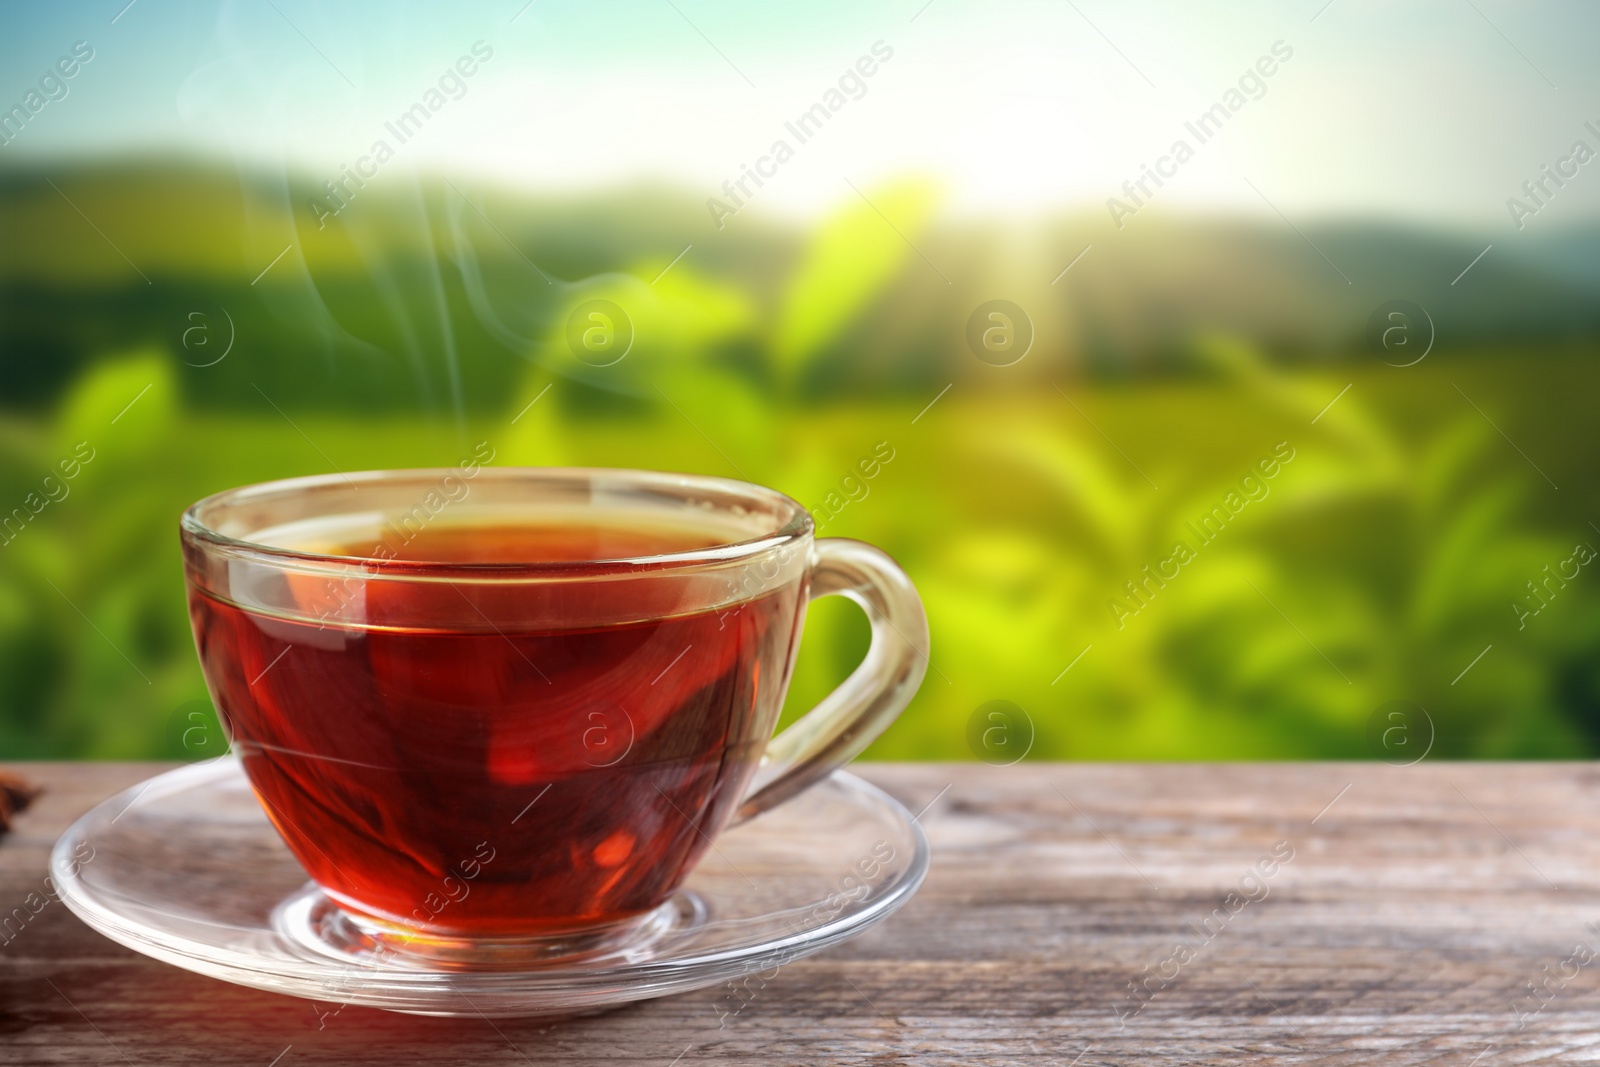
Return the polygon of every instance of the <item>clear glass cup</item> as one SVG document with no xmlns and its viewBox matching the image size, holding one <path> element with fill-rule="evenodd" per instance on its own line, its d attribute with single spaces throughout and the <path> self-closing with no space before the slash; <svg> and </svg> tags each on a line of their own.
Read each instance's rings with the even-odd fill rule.
<svg viewBox="0 0 1600 1067">
<path fill-rule="evenodd" d="M 365 936 L 397 950 L 465 966 L 566 958 L 634 943 L 668 921 L 668 899 L 723 828 L 778 805 L 859 754 L 909 702 L 926 671 L 928 636 L 924 612 L 908 578 L 883 552 L 853 540 L 815 540 L 808 512 L 777 491 L 715 478 L 638 471 L 485 467 L 470 463 L 452 470 L 388 471 L 287 480 L 227 491 L 194 504 L 181 520 L 191 615 L 203 670 L 231 742 L 269 819 L 315 882 Z M 817 707 L 774 738 L 809 599 L 838 594 L 856 601 L 870 618 L 873 638 L 863 663 Z"/>
</svg>

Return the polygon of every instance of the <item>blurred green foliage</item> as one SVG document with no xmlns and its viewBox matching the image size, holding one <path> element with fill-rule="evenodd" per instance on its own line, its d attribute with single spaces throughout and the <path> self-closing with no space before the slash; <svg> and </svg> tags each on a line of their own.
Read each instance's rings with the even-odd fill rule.
<svg viewBox="0 0 1600 1067">
<path fill-rule="evenodd" d="M 629 466 L 708 472 L 772 485 L 826 516 L 825 536 L 854 536 L 884 547 L 909 570 L 928 604 L 934 650 L 926 683 L 910 710 L 868 753 L 878 758 L 967 759 L 973 710 L 996 698 L 1016 702 L 1033 721 L 1032 758 L 1370 758 L 1367 721 L 1385 701 L 1408 700 L 1428 710 L 1439 757 L 1573 757 L 1600 751 L 1600 573 L 1586 568 L 1522 621 L 1512 605 L 1580 542 L 1600 546 L 1588 506 L 1597 488 L 1591 399 L 1600 380 L 1591 343 L 1447 345 L 1419 365 L 1397 370 L 1351 344 L 1316 361 L 1281 359 L 1269 340 L 1189 322 L 1181 374 L 1086 376 L 1094 345 L 1070 366 L 1043 326 L 1037 350 L 1015 368 L 989 367 L 962 350 L 968 283 L 936 278 L 911 244 L 930 232 L 932 192 L 908 183 L 854 203 L 807 235 L 672 261 L 676 239 L 625 255 L 615 234 L 571 236 L 565 261 L 551 227 L 505 225 L 543 261 L 510 254 L 472 206 L 443 195 L 429 217 L 426 262 L 448 261 L 461 280 L 445 285 L 394 255 L 411 234 L 374 246 L 372 232 L 307 233 L 264 294 L 245 285 L 260 263 L 206 264 L 150 285 L 155 318 L 84 354 L 80 322 L 68 370 L 13 367 L 10 412 L 0 416 L 0 512 L 23 509 L 0 550 L 0 753 L 7 757 L 180 758 L 193 701 L 205 697 L 185 617 L 176 519 L 193 499 L 235 485 L 310 472 L 456 464 L 480 439 L 494 445 L 497 464 Z M 867 627 L 846 602 L 814 605 L 786 716 L 813 704 L 861 658 Z M 11 266 L 7 302 L 110 318 L 128 297 L 66 267 L 29 271 Z M 607 367 L 579 358 L 566 339 L 569 310 L 597 298 L 626 308 L 636 340 L 624 359 Z M 1294 455 L 1207 545 L 1187 532 L 1283 442 Z M 840 360 L 879 361 L 868 339 L 891 318 L 909 330 L 880 362 L 914 368 L 870 387 L 820 388 Z M 180 339 L 201 296 L 213 330 L 229 307 L 238 345 L 219 365 Z M 1173 578 L 1144 586 L 1148 603 L 1133 614 L 1112 609 L 1183 538 L 1198 549 Z M 8 333 L 9 360 L 45 360 L 44 327 L 25 323 Z M 944 302 L 904 305 L 915 274 Z M 859 460 L 893 451 L 872 480 L 855 481 Z M 61 472 L 83 442 L 94 454 L 69 480 Z M 949 322 L 946 341 L 928 343 L 923 320 Z M 404 404 L 404 382 L 426 385 L 423 402 Z M 610 262 L 582 262 L 610 240 Z"/>
</svg>

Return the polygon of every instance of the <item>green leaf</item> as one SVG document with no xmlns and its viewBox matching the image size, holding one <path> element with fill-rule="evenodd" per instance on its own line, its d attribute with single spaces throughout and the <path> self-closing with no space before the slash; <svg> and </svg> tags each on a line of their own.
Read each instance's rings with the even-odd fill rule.
<svg viewBox="0 0 1600 1067">
<path fill-rule="evenodd" d="M 902 181 L 881 189 L 868 190 L 864 196 L 852 195 L 845 207 L 818 227 L 790 284 L 775 341 L 775 360 L 780 370 L 791 375 L 836 339 L 900 272 L 908 258 L 919 254 L 911 247 L 932 214 L 938 196 L 933 186 L 924 181 Z"/>
</svg>

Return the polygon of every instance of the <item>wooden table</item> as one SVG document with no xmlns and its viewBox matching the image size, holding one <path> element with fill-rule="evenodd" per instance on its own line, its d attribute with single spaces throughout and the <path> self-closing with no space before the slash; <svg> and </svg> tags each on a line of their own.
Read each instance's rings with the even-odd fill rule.
<svg viewBox="0 0 1600 1067">
<path fill-rule="evenodd" d="M 349 1007 L 321 1027 L 311 1002 L 234 987 L 149 960 L 93 934 L 60 904 L 50 904 L 0 951 L 0 1064 L 298 1064 L 857 1064 L 1344 1063 L 1498 1065 L 1600 1058 L 1600 957 L 1600 857 L 1600 769 L 1587 764 L 1259 765 L 868 765 L 858 768 L 924 815 L 934 850 L 933 871 L 915 901 L 860 939 L 785 968 L 740 1015 L 719 1030 L 719 988 L 634 1005 L 595 1017 L 539 1021 L 419 1018 Z M 53 838 L 92 803 L 161 769 L 155 765 L 37 764 L 18 767 L 49 790 L 0 845 L 0 915 L 38 889 Z"/>
</svg>

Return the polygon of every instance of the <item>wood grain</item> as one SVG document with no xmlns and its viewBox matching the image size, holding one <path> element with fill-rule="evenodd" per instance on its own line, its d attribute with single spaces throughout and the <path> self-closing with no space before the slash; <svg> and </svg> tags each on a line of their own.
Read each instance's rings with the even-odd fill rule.
<svg viewBox="0 0 1600 1067">
<path fill-rule="evenodd" d="M 1600 768 L 1585 764 L 1427 764 L 1421 765 L 1260 764 L 1248 765 L 870 765 L 857 768 L 916 810 L 938 797 L 923 819 L 935 848 L 933 873 L 905 911 L 856 941 L 786 967 L 719 1030 L 720 987 L 586 1017 L 543 1021 L 418 1018 L 350 1007 L 321 1021 L 313 1003 L 234 987 L 148 960 L 93 934 L 59 904 L 50 904 L 0 947 L 0 1063 L 23 1065 L 98 1063 L 296 1066 L 303 1064 L 850 1064 L 1478 1064 L 1565 1062 L 1600 1057 L 1600 962 L 1573 950 L 1599 945 L 1600 849 Z M 0 845 L 0 916 L 39 889 L 54 836 L 91 804 L 162 769 L 155 765 L 33 764 L 18 768 L 47 789 Z"/>
</svg>

